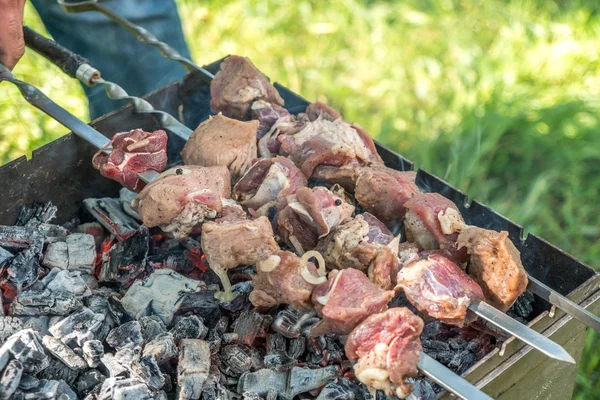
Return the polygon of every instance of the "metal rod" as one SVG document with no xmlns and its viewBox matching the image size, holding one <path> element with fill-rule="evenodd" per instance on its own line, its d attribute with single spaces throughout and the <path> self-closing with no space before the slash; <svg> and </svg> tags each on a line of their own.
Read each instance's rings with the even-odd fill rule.
<svg viewBox="0 0 600 400">
<path fill-rule="evenodd" d="M 18 88 L 25 100 L 69 129 L 76 135 L 99 150 L 109 153 L 108 147 L 111 141 L 99 132 L 73 115 L 50 99 L 33 85 L 17 79 L 8 68 L 0 63 L 0 82 L 5 81 L 12 83 Z M 143 182 L 149 183 L 159 175 L 156 171 L 147 171 L 138 175 Z"/>
<path fill-rule="evenodd" d="M 581 322 L 600 333 L 600 318 L 589 311 L 563 296 L 540 281 L 530 276 L 528 276 L 529 282 L 528 289 L 533 293 L 537 295 L 563 311 L 577 319 Z"/>
<path fill-rule="evenodd" d="M 144 28 L 131 22 L 100 4 L 95 0 L 90 0 L 79 2 L 73 2 L 61 0 L 57 0 L 60 5 L 67 11 L 76 13 L 88 11 L 96 11 L 103 14 L 112 20 L 118 23 L 126 29 L 133 33 L 137 38 L 141 42 L 155 46 L 165 58 L 178 62 L 189 72 L 198 71 L 210 79 L 214 79 L 214 74 L 197 65 L 191 60 L 183 56 L 173 48 L 167 44 L 159 40 L 151 33 Z"/>
<path fill-rule="evenodd" d="M 474 301 L 469 307 L 470 310 L 487 321 L 513 335 L 529 345 L 533 347 L 552 358 L 563 361 L 575 364 L 575 360 L 564 348 L 543 335 L 520 323 L 509 316 L 486 303 L 481 301 Z"/>
<path fill-rule="evenodd" d="M 479 389 L 434 359 L 422 352 L 420 354 L 420 359 L 417 366 L 420 371 L 441 386 L 463 399 L 471 400 L 474 399 L 491 400 L 492 398 L 484 393 Z"/>
</svg>

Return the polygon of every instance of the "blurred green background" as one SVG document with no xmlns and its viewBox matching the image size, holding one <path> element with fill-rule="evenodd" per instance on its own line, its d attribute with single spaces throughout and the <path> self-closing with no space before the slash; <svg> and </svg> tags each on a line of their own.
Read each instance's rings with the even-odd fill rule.
<svg viewBox="0 0 600 400">
<path fill-rule="evenodd" d="M 512 219 L 598 269 L 600 252 L 600 122 L 600 14 L 599 1 L 472 1 L 384 1 L 352 0 L 309 1 L 293 0 L 264 1 L 220 0 L 208 1 L 178 0 L 187 39 L 196 63 L 208 63 L 231 53 L 249 56 L 266 74 L 312 101 L 322 100 L 341 110 L 346 119 L 359 122 L 380 141 Z M 14 87 L 2 84 L 0 100 L 0 163 L 5 163 L 64 134 L 66 130 L 24 102 Z M 17 76 L 38 86 L 53 99 L 78 116 L 87 120 L 86 100 L 79 85 L 29 51 L 14 71 Z M 578 399 L 600 399 L 600 335 L 589 333 L 574 396 Z M 44 31 L 33 8 L 27 4 L 26 23 L 36 29 Z"/>
</svg>

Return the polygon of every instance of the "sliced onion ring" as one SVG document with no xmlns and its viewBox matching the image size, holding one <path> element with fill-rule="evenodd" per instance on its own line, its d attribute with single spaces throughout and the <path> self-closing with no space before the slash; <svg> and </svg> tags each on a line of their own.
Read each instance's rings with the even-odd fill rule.
<svg viewBox="0 0 600 400">
<path fill-rule="evenodd" d="M 326 274 L 326 268 L 325 261 L 322 255 L 318 251 L 311 250 L 302 255 L 300 262 L 301 262 L 301 276 L 309 283 L 316 285 L 323 283 L 327 281 Z M 313 257 L 316 258 L 319 265 L 317 271 L 319 275 L 318 277 L 314 276 L 308 269 L 308 260 Z"/>
</svg>

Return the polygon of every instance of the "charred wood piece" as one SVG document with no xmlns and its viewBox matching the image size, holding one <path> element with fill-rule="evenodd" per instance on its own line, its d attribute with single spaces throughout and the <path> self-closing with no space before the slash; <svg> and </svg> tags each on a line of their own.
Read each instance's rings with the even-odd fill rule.
<svg viewBox="0 0 600 400">
<path fill-rule="evenodd" d="M 188 399 L 192 400 L 199 399 L 202 392 L 202 388 L 208 376 L 211 362 L 210 355 L 210 349 L 207 342 L 197 339 L 183 339 L 180 343 L 180 348 L 179 361 L 177 370 L 178 384 L 177 392 L 178 392 L 177 398 L 180 400 Z"/>
<path fill-rule="evenodd" d="M 136 234 L 140 226 L 136 220 L 124 212 L 119 199 L 109 198 L 102 198 L 98 199 L 90 198 L 84 200 L 84 206 L 98 222 L 120 241 L 122 241 Z"/>
</svg>

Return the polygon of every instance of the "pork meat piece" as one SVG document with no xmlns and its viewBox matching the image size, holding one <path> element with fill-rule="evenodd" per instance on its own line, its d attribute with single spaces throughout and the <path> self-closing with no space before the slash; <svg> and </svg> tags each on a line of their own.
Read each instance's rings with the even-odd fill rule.
<svg viewBox="0 0 600 400">
<path fill-rule="evenodd" d="M 301 254 L 308 250 L 314 249 L 317 244 L 319 238 L 326 236 L 333 228 L 352 216 L 354 206 L 345 202 L 343 198 L 324 187 L 312 188 L 303 187 L 298 189 L 295 194 L 287 197 L 277 217 L 278 233 L 284 242 Z"/>
<path fill-rule="evenodd" d="M 290 115 L 290 113 L 284 108 L 275 104 L 275 105 L 262 100 L 259 100 L 252 103 L 251 110 L 251 118 L 259 121 L 259 126 L 257 132 L 257 139 L 261 139 L 272 127 L 279 119 Z"/>
<path fill-rule="evenodd" d="M 258 211 L 262 208 L 268 208 L 274 205 L 279 196 L 283 197 L 295 194 L 298 189 L 307 185 L 307 179 L 292 161 L 284 157 L 278 157 L 267 159 L 260 159 L 256 161 L 243 177 L 237 182 L 233 189 L 233 197 L 246 207 L 257 211 L 261 215 L 266 215 L 264 211 Z"/>
<path fill-rule="evenodd" d="M 319 102 L 308 104 L 306 111 L 306 114 L 310 121 L 314 121 L 320 118 L 330 121 L 334 121 L 341 118 L 341 114 L 336 110 L 324 103 Z"/>
<path fill-rule="evenodd" d="M 279 135 L 292 135 L 302 130 L 309 121 L 308 117 L 304 114 L 300 114 L 298 115 L 289 115 L 279 118 L 263 136 L 259 139 L 258 146 L 259 156 L 263 158 L 270 158 L 278 155 L 289 156 L 281 147 L 281 144 L 278 139 Z"/>
<path fill-rule="evenodd" d="M 420 335 L 424 326 L 423 320 L 404 307 L 395 308 L 370 316 L 356 327 L 349 335 L 345 345 L 346 356 L 351 360 L 359 360 L 354 366 L 355 377 L 371 388 L 384 391 L 388 396 L 407 397 L 412 391 L 412 385 L 405 382 L 405 378 L 418 376 L 417 366 L 422 350 Z"/>
<path fill-rule="evenodd" d="M 362 130 L 358 130 L 350 124 L 340 119 L 332 121 L 322 118 L 306 123 L 300 131 L 294 134 L 283 134 L 278 137 L 282 148 L 307 177 L 311 177 L 318 166 L 326 166 L 341 167 L 346 165 L 359 166 L 383 163 L 375 148 L 373 140 Z"/>
<path fill-rule="evenodd" d="M 133 209 L 138 212 L 144 224 L 149 227 L 159 226 L 164 232 L 172 232 L 176 238 L 183 238 L 192 231 L 193 227 L 208 219 L 214 219 L 222 209 L 222 200 L 231 197 L 231 180 L 229 170 L 225 167 L 208 167 L 186 166 L 172 168 L 166 171 L 154 181 L 146 186 L 134 199 L 132 203 Z"/>
<path fill-rule="evenodd" d="M 468 312 L 469 305 L 474 301 L 485 299 L 482 290 L 476 282 L 472 279 L 457 265 L 447 258 L 437 253 L 429 253 L 427 257 L 411 263 L 403 267 L 397 275 L 397 289 L 402 289 L 410 302 L 422 313 L 446 323 L 462 327 L 465 323 L 468 324 L 474 320 L 474 314 Z"/>
<path fill-rule="evenodd" d="M 265 75 L 262 74 L 252 63 L 248 58 L 239 56 L 231 55 L 220 64 L 220 70 L 215 76 L 211 84 L 211 95 L 210 108 L 213 113 L 221 112 L 226 116 L 240 120 L 248 120 L 250 117 L 250 108 L 253 102 L 257 100 L 263 100 L 274 105 L 280 106 L 284 106 L 284 101 Z"/>
<path fill-rule="evenodd" d="M 383 290 L 371 282 L 363 272 L 355 269 L 333 270 L 328 274 L 328 280 L 315 288 L 312 295 L 312 301 L 319 314 L 323 319 L 311 328 L 311 336 L 317 336 L 329 333 L 347 334 L 370 315 L 381 312 L 387 309 L 387 304 L 394 296 L 394 291 Z"/>
<path fill-rule="evenodd" d="M 372 281 L 384 289 L 392 289 L 392 270 L 396 269 L 398 240 L 394 240 L 393 236 L 385 226 L 372 215 L 365 213 L 348 220 L 332 230 L 330 234 L 319 240 L 316 250 L 322 254 L 327 264 L 331 268 L 339 269 L 354 268 L 368 273 Z"/>
<path fill-rule="evenodd" d="M 162 172 L 167 164 L 167 143 L 168 137 L 165 131 L 159 130 L 152 132 L 146 132 L 141 129 L 135 129 L 130 131 L 115 134 L 106 148 L 99 150 L 94 156 L 92 161 L 94 168 L 98 169 L 103 176 L 115 180 L 132 191 L 140 191 L 146 184 L 138 178 L 137 174 L 150 170 Z M 112 151 L 107 155 L 103 151 L 112 146 Z"/>
<path fill-rule="evenodd" d="M 458 247 L 465 247 L 470 255 L 470 260 L 468 270 L 469 275 L 481 286 L 487 302 L 503 312 L 507 311 L 525 290 L 528 284 L 527 273 L 521 262 L 520 253 L 508 237 L 508 232 L 504 231 L 500 232 L 469 226 L 458 235 Z"/>
<path fill-rule="evenodd" d="M 457 247 L 458 232 L 466 226 L 463 218 L 455 204 L 448 199 L 437 193 L 424 193 L 415 195 L 405 202 L 404 206 L 407 211 L 404 219 L 406 236 L 408 240 L 416 243 L 425 250 L 438 249 L 446 250 L 451 253 L 453 260 L 459 263 L 464 263 L 468 257 L 466 249 Z"/>
<path fill-rule="evenodd" d="M 382 221 L 391 229 L 395 229 L 401 224 L 406 211 L 404 206 L 407 201 L 414 196 L 421 192 L 415 183 L 416 173 L 412 171 L 399 171 L 382 166 L 362 168 L 358 171 L 354 193 L 355 197 L 359 204 Z"/>
<path fill-rule="evenodd" d="M 257 263 L 257 272 L 253 279 L 253 290 L 250 295 L 250 300 L 255 307 L 271 307 L 281 304 L 289 304 L 298 309 L 312 309 L 311 295 L 316 285 L 307 281 L 302 275 L 302 271 L 306 268 L 314 277 L 318 276 L 316 266 L 311 262 L 306 262 L 295 254 L 289 251 L 280 251 L 273 254 L 268 258 Z"/>
<path fill-rule="evenodd" d="M 256 133 L 258 126 L 258 121 L 252 121 L 244 122 L 229 118 L 220 114 L 210 118 L 199 125 L 187 141 L 181 154 L 186 165 L 211 166 L 224 166 L 228 168 L 235 183 L 250 167 L 257 156 Z"/>
</svg>

